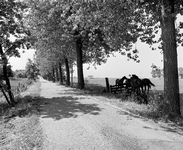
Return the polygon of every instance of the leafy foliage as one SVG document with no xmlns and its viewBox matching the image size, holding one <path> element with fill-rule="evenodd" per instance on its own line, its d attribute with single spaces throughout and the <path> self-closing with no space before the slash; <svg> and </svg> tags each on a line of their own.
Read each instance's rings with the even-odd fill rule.
<svg viewBox="0 0 183 150">
<path fill-rule="evenodd" d="M 24 70 L 15 70 L 15 74 L 14 72 L 15 76 L 15 77 L 20 78 L 27 78 L 26 71 Z"/>
<path fill-rule="evenodd" d="M 26 65 L 26 74 L 28 78 L 29 79 L 36 80 L 38 78 L 39 72 L 37 65 L 30 59 L 28 59 L 28 61 Z"/>
<path fill-rule="evenodd" d="M 158 67 L 153 64 L 151 67 L 152 69 L 151 73 L 153 78 L 157 78 L 155 77 L 159 78 L 163 77 L 163 69 L 158 68 Z"/>
<path fill-rule="evenodd" d="M 0 43 L 3 48 L 5 54 L 10 57 L 14 56 L 18 57 L 20 56 L 19 49 L 21 48 L 25 48 L 25 45 L 28 49 L 30 46 L 31 45 L 27 42 L 29 38 L 28 37 L 30 34 L 29 30 L 26 29 L 23 23 L 23 13 L 25 13 L 26 5 L 21 2 L 19 2 L 12 0 L 11 0 L 0 1 Z"/>
</svg>

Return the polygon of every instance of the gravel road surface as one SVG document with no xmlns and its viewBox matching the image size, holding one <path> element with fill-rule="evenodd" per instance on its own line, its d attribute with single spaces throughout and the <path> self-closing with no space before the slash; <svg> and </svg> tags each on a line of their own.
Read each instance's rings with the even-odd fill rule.
<svg viewBox="0 0 183 150">
<path fill-rule="evenodd" d="M 135 116 L 124 110 L 115 106 L 99 101 L 96 96 L 82 95 L 80 92 L 68 87 L 61 86 L 51 82 L 41 79 L 40 78 L 41 86 L 41 96 L 45 100 L 45 104 L 41 106 L 41 110 L 40 120 L 44 135 L 44 150 L 183 150 L 183 133 L 179 133 L 168 131 L 168 129 L 162 127 L 161 125 L 150 120 L 146 120 Z"/>
</svg>

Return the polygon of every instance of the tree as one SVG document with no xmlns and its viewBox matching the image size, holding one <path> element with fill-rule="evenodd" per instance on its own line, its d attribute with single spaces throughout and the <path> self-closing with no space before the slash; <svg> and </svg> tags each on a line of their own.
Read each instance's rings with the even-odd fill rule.
<svg viewBox="0 0 183 150">
<path fill-rule="evenodd" d="M 126 54 L 131 59 L 137 60 L 138 56 L 132 54 L 135 54 L 139 51 L 135 50 L 131 53 L 129 52 L 133 44 L 137 39 L 136 35 L 132 36 L 134 23 L 133 25 L 130 17 L 133 12 L 130 6 L 130 3 L 126 2 L 117 1 L 113 2 L 109 1 L 81 1 L 77 0 L 65 1 L 31 1 L 30 5 L 32 10 L 30 14 L 32 22 L 31 26 L 36 30 L 35 34 L 38 39 L 47 42 L 50 48 L 45 48 L 46 51 L 50 49 L 58 55 L 58 49 L 60 52 L 60 58 L 55 58 L 53 59 L 67 58 L 72 65 L 75 59 L 77 63 L 78 83 L 78 88 L 83 89 L 84 87 L 83 63 L 98 64 L 105 63 L 109 54 L 115 51 L 122 51 L 122 48 L 128 50 L 127 54 L 123 50 L 122 54 Z M 130 7 L 130 9 L 126 9 L 126 7 Z M 41 44 L 43 48 L 45 44 Z"/>
<path fill-rule="evenodd" d="M 124 9 L 128 3 L 119 3 L 117 1 L 113 2 L 101 1 L 103 2 L 91 1 L 70 1 L 70 3 L 67 3 L 63 10 L 64 14 L 60 16 L 64 16 L 62 20 L 65 20 L 65 22 L 62 22 L 64 27 L 65 27 L 68 35 L 75 41 L 75 45 L 77 60 L 78 87 L 83 90 L 84 86 L 83 63 L 91 63 L 98 64 L 105 63 L 109 54 L 115 51 L 121 51 L 122 47 L 129 51 L 133 44 L 137 39 L 136 35 L 132 37 L 130 33 L 133 25 L 131 24 L 129 15 L 131 15 L 127 9 Z M 114 10 L 113 5 L 118 6 L 116 5 L 120 4 L 122 9 L 118 9 L 121 13 L 120 17 L 115 18 L 117 15 L 112 11 Z M 127 56 L 134 60 L 138 59 L 136 54 L 134 58 L 129 52 Z M 117 22 L 117 18 L 124 18 Z M 110 22 L 109 24 L 105 24 L 105 22 Z M 119 25 L 121 26 L 116 26 L 115 24 Z M 135 53 L 138 51 L 132 51 Z"/>
<path fill-rule="evenodd" d="M 177 53 L 176 37 L 175 22 L 174 24 L 175 18 L 175 5 L 173 0 L 163 0 L 162 3 L 161 23 L 162 33 L 162 42 L 164 58 L 164 93 L 165 99 L 167 102 L 169 106 L 169 110 L 171 115 L 171 112 L 178 115 L 181 115 L 180 108 L 179 86 L 178 75 Z"/>
<path fill-rule="evenodd" d="M 9 96 L 9 100 L 7 99 L 11 105 L 14 105 L 15 103 L 14 97 L 12 92 L 7 70 L 8 58 L 13 56 L 18 57 L 20 56 L 19 49 L 20 48 L 25 46 L 29 47 L 29 44 L 25 41 L 27 41 L 27 35 L 29 35 L 29 33 L 23 25 L 23 13 L 26 7 L 22 2 L 20 2 L 13 0 L 7 0 L 3 1 L 0 1 L 0 40 L 0 51 L 1 63 L 3 67 L 3 74 L 6 84 L 5 88 Z M 8 98 L 7 96 L 4 97 Z M 14 38 L 14 40 L 11 39 Z"/>
<path fill-rule="evenodd" d="M 7 65 L 7 76 L 10 77 L 14 77 L 14 73 L 11 68 L 13 67 L 11 65 Z M 0 80 L 4 80 L 5 78 L 3 72 L 3 66 L 0 66 Z"/>
<path fill-rule="evenodd" d="M 20 78 L 27 78 L 26 71 L 24 70 L 15 70 L 15 77 Z"/>
<path fill-rule="evenodd" d="M 61 24 L 60 23 L 60 10 L 56 8 L 55 9 L 55 4 L 50 1 L 31 1 L 30 5 L 31 7 L 31 11 L 29 20 L 28 24 L 30 27 L 33 34 L 37 39 L 35 46 L 38 52 L 36 56 L 37 58 L 38 63 L 40 67 L 40 71 L 45 74 L 52 74 L 52 78 L 54 82 L 55 78 L 55 74 L 57 77 L 57 71 L 59 67 L 59 73 L 61 73 L 62 68 L 64 65 L 62 64 L 65 64 L 66 76 L 67 74 L 66 83 L 68 85 L 70 85 L 70 81 L 69 64 L 73 62 L 72 59 L 74 59 L 73 54 L 74 54 L 71 47 L 73 42 L 66 36 L 64 36 L 63 28 Z M 42 59 L 41 61 L 43 55 L 45 56 L 44 63 L 42 63 Z M 62 76 L 61 74 L 59 79 L 63 81 Z M 46 65 L 50 67 L 45 67 Z"/>
<path fill-rule="evenodd" d="M 28 61 L 26 65 L 26 74 L 29 80 L 30 79 L 35 81 L 38 77 L 39 73 L 39 71 L 37 67 L 36 63 L 35 63 L 30 59 L 28 59 Z"/>
<path fill-rule="evenodd" d="M 152 69 L 151 73 L 153 78 L 159 77 L 158 78 L 164 77 L 163 76 L 163 69 L 158 68 L 158 67 L 153 64 L 151 67 L 152 67 Z"/>
<path fill-rule="evenodd" d="M 182 4 L 182 2 L 178 0 L 152 0 L 151 2 L 147 0 L 139 0 L 137 5 L 135 10 L 137 18 L 135 19 L 134 23 L 138 25 L 137 29 L 136 30 L 140 36 L 141 41 L 146 43 L 152 46 L 152 45 L 156 43 L 160 43 L 160 47 L 158 48 L 161 48 L 163 53 L 164 67 L 164 103 L 164 110 L 168 112 L 170 117 L 172 115 L 180 115 L 180 108 L 179 87 L 178 78 L 177 55 L 177 46 L 180 41 L 180 36 L 182 35 L 178 33 L 180 26 L 178 26 L 177 30 L 175 27 L 175 22 L 177 14 L 182 14 L 183 9 Z M 161 36 L 159 40 L 156 40 L 155 36 L 156 32 L 157 34 L 159 29 L 161 29 Z"/>
</svg>

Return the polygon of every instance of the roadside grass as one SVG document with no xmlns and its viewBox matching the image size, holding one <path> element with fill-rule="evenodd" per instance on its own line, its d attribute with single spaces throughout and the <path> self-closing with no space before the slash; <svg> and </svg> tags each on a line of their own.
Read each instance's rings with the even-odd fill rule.
<svg viewBox="0 0 183 150">
<path fill-rule="evenodd" d="M 22 92 L 26 90 L 27 90 L 27 88 L 34 82 L 31 80 L 29 80 L 25 78 L 11 78 L 10 80 L 12 91 L 15 97 L 15 98 Z M 0 115 L 6 110 L 10 108 L 12 107 L 10 106 L 9 106 L 2 93 L 1 91 L 0 94 Z"/>
<path fill-rule="evenodd" d="M 10 82 L 12 91 L 14 95 L 15 96 L 16 96 L 22 92 L 26 90 L 27 90 L 28 86 L 32 84 L 33 81 L 31 80 L 26 79 L 28 78 L 10 78 Z M 0 91 L 0 99 L 1 97 L 0 101 L 1 103 L 4 99 L 3 100 L 3 95 Z"/>
<path fill-rule="evenodd" d="M 33 82 L 33 80 L 30 80 L 26 78 L 13 78 L 9 81 L 11 82 L 12 90 L 15 96 L 19 95 L 20 93 L 26 90 L 27 90 L 28 86 L 32 84 Z"/>
<path fill-rule="evenodd" d="M 16 107 L 10 107 L 0 113 L 0 125 L 1 123 L 0 130 L 0 149 L 4 149 L 19 150 L 21 149 L 26 150 L 32 149 L 41 150 L 42 148 L 42 137 L 43 137 L 41 128 L 39 122 L 38 113 L 39 115 L 39 106 L 41 102 L 41 100 L 39 96 L 40 90 L 40 82 L 34 82 L 27 90 L 17 96 L 16 99 L 18 101 L 17 105 L 14 106 Z"/>
</svg>

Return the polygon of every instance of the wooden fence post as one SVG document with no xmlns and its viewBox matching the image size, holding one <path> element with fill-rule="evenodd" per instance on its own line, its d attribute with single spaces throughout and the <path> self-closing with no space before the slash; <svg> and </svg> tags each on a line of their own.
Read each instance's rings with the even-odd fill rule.
<svg viewBox="0 0 183 150">
<path fill-rule="evenodd" d="M 110 90 L 109 86 L 110 88 L 109 83 L 109 81 L 107 77 L 105 78 L 106 84 L 106 89 L 108 93 Z"/>
</svg>

